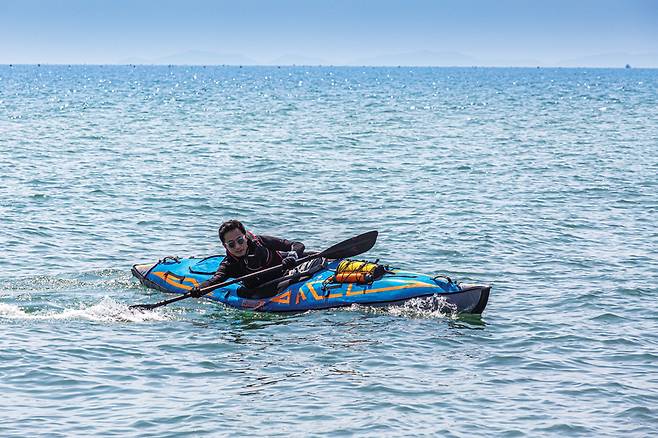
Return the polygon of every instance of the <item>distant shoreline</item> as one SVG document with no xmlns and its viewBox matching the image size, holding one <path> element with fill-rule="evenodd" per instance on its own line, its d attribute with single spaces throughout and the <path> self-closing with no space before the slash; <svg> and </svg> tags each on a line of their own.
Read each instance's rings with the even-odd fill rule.
<svg viewBox="0 0 658 438">
<path fill-rule="evenodd" d="M 226 68 L 434 68 L 465 69 L 559 69 L 567 70 L 570 69 L 596 69 L 605 70 L 610 69 L 633 70 L 649 70 L 658 69 L 658 66 L 650 67 L 636 67 L 628 65 L 618 66 L 508 66 L 463 65 L 360 65 L 300 64 L 214 64 L 157 64 L 123 63 L 89 64 L 81 63 L 77 64 L 59 63 L 0 63 L 0 66 L 7 67 L 25 66 L 48 67 L 71 67 L 75 66 L 98 67 L 116 67 L 120 66 L 131 67 L 200 67 L 205 68 L 210 67 L 215 68 L 219 67 Z"/>
</svg>

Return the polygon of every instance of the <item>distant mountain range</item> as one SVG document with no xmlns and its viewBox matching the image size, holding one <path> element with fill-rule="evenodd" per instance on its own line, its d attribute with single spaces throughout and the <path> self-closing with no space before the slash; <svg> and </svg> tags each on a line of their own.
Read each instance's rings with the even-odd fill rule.
<svg viewBox="0 0 658 438">
<path fill-rule="evenodd" d="M 191 50 L 153 59 L 135 58 L 127 58 L 120 63 L 133 64 L 150 64 L 165 65 L 169 64 L 178 65 L 256 65 L 261 63 L 258 61 L 240 54 L 221 54 L 204 51 Z"/>
<path fill-rule="evenodd" d="M 127 58 L 120 61 L 121 64 L 196 65 L 336 65 L 359 66 L 447 66 L 518 67 L 623 67 L 628 65 L 633 67 L 658 68 L 658 53 L 633 54 L 620 52 L 594 55 L 561 60 L 554 63 L 542 61 L 535 59 L 483 59 L 457 52 L 443 51 L 419 51 L 380 55 L 349 60 L 340 63 L 332 62 L 319 58 L 296 54 L 288 54 L 269 60 L 261 61 L 236 53 L 223 54 L 212 52 L 191 50 L 153 59 L 135 58 Z"/>
</svg>

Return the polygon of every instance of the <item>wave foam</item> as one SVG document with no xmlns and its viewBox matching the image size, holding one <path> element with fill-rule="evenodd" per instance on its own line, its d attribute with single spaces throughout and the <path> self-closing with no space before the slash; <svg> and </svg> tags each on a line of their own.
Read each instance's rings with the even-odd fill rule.
<svg viewBox="0 0 658 438">
<path fill-rule="evenodd" d="M 361 311 L 368 311 L 368 312 L 416 318 L 441 318 L 458 319 L 458 314 L 455 306 L 449 303 L 443 297 L 435 296 L 430 297 L 414 298 L 408 300 L 401 304 L 382 307 L 366 306 L 354 305 L 349 307 L 350 310 Z"/>
<path fill-rule="evenodd" d="M 166 314 L 155 311 L 143 311 L 130 309 L 127 305 L 118 302 L 108 297 L 104 297 L 100 302 L 89 306 L 82 305 L 79 309 L 65 309 L 61 311 L 38 311 L 34 312 L 26 311 L 14 304 L 0 303 L 0 318 L 22 320 L 86 320 L 102 322 L 135 322 L 160 321 L 169 319 Z"/>
</svg>

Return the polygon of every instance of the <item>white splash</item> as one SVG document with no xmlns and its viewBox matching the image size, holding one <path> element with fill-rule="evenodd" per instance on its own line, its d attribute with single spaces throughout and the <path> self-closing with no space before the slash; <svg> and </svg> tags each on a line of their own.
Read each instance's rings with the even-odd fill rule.
<svg viewBox="0 0 658 438">
<path fill-rule="evenodd" d="M 433 297 L 414 298 L 407 301 L 402 305 L 389 307 L 387 312 L 393 315 L 420 318 L 444 318 L 457 319 L 457 309 L 455 305 L 448 303 L 444 297 L 432 296 Z"/>
<path fill-rule="evenodd" d="M 45 311 L 27 312 L 16 305 L 12 304 L 0 303 L 0 318 L 27 320 L 85 320 L 101 322 L 134 322 L 161 321 L 171 319 L 169 315 L 156 311 L 143 311 L 130 309 L 129 306 L 115 301 L 109 297 L 105 297 L 98 303 L 91 305 L 82 305 L 76 309 L 65 309 L 61 311 Z"/>
<path fill-rule="evenodd" d="M 414 318 L 425 318 L 458 319 L 458 315 L 456 307 L 452 304 L 447 302 L 444 297 L 434 296 L 429 297 L 415 298 L 408 300 L 401 304 L 382 307 L 353 305 L 347 309 L 354 311 L 367 311 L 367 312 Z"/>
</svg>

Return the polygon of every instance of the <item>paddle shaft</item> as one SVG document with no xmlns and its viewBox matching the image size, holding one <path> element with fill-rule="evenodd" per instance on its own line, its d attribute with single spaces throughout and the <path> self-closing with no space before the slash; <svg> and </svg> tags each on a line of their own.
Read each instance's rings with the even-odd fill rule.
<svg viewBox="0 0 658 438">
<path fill-rule="evenodd" d="M 205 287 L 199 290 L 200 294 L 198 297 L 208 294 L 216 289 L 231 285 L 256 276 L 269 273 L 276 270 L 281 269 L 284 265 L 277 265 L 272 267 L 237 278 L 217 284 Z M 193 296 L 188 292 L 185 294 L 153 304 L 138 305 L 130 306 L 133 308 L 146 307 L 144 308 L 152 309 L 173 303 Z M 299 264 L 320 256 L 319 253 L 315 255 L 311 255 L 298 259 L 297 262 Z"/>
</svg>

